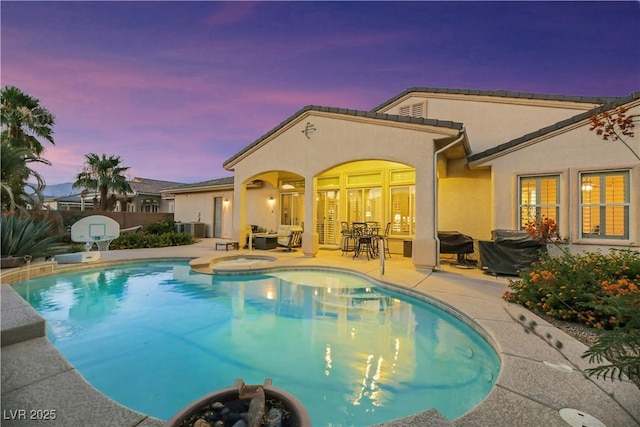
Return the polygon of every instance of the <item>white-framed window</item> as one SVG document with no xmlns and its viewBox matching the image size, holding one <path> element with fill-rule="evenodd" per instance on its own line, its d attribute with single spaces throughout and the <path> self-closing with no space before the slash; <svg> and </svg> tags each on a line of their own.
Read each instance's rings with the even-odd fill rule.
<svg viewBox="0 0 640 427">
<path fill-rule="evenodd" d="M 391 218 L 391 222 L 392 226 L 390 232 L 391 235 L 411 236 L 415 235 L 415 185 L 409 185 L 407 186 L 395 186 L 390 188 Z"/>
<path fill-rule="evenodd" d="M 533 222 L 540 223 L 544 218 L 553 220 L 559 228 L 560 202 L 560 175 L 545 175 L 543 176 L 519 176 L 519 226 L 521 230 L 526 228 L 527 224 Z"/>
<path fill-rule="evenodd" d="M 617 239 L 629 239 L 630 183 L 630 174 L 628 170 L 621 171 L 591 172 L 580 173 L 580 203 L 581 237 L 586 238 Z"/>
<path fill-rule="evenodd" d="M 374 187 L 372 188 L 363 188 L 349 189 L 347 192 L 347 222 L 376 222 L 380 223 L 382 218 L 382 192 L 380 187 Z"/>
<path fill-rule="evenodd" d="M 290 225 L 301 226 L 304 219 L 304 193 L 294 192 L 280 193 L 281 215 L 280 223 L 284 225 Z"/>
</svg>

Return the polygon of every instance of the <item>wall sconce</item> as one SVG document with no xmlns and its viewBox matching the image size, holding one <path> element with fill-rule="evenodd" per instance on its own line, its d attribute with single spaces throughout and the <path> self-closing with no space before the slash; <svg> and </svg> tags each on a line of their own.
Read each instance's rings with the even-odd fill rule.
<svg viewBox="0 0 640 427">
<path fill-rule="evenodd" d="M 225 198 L 223 201 L 223 205 L 226 209 L 228 207 L 230 202 L 229 199 Z"/>
<path fill-rule="evenodd" d="M 271 210 L 272 214 L 274 212 L 275 200 L 271 195 L 268 200 L 268 205 Z"/>
</svg>

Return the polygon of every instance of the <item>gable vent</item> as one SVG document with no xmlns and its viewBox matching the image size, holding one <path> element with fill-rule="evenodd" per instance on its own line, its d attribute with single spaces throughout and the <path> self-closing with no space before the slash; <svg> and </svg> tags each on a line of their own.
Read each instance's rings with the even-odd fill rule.
<svg viewBox="0 0 640 427">
<path fill-rule="evenodd" d="M 424 111 L 423 104 L 421 103 L 417 104 L 415 104 L 411 106 L 411 113 L 412 117 L 424 118 L 423 117 L 423 109 Z"/>
<path fill-rule="evenodd" d="M 400 107 L 400 116 L 409 116 L 410 114 L 410 107 L 408 106 L 403 106 L 405 107 Z"/>
</svg>

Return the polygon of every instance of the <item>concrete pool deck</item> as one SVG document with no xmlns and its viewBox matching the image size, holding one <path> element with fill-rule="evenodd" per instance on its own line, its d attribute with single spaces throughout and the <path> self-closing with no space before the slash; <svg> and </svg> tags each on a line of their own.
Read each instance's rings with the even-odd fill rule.
<svg viewBox="0 0 640 427">
<path fill-rule="evenodd" d="M 507 279 L 484 274 L 479 270 L 456 269 L 444 263 L 442 272 L 416 272 L 408 258 L 395 255 L 386 261 L 385 275 L 381 277 L 379 260 L 353 259 L 337 251 L 321 250 L 316 258 L 304 258 L 300 251 L 288 253 L 280 250 L 263 251 L 255 250 L 252 254 L 278 257 L 278 265 L 339 267 L 352 270 L 401 287 L 428 295 L 461 312 L 482 328 L 493 343 L 502 362 L 502 368 L 494 388 L 484 401 L 461 417 L 449 422 L 433 410 L 383 425 L 388 426 L 439 426 L 536 427 L 569 426 L 558 413 L 561 408 L 573 408 L 598 419 L 607 427 L 625 427 L 640 426 L 640 391 L 631 381 L 613 382 L 586 377 L 582 371 L 590 365 L 580 357 L 587 347 L 523 308 L 503 301 L 500 296 L 507 288 Z M 214 239 L 204 239 L 194 245 L 168 248 L 107 251 L 102 253 L 101 261 L 87 265 L 56 265 L 52 262 L 32 266 L 31 272 L 20 269 L 2 271 L 1 317 L 2 341 L 1 361 L 2 373 L 2 426 L 10 426 L 161 426 L 161 421 L 121 406 L 93 389 L 44 336 L 44 321 L 7 284 L 27 279 L 29 275 L 66 271 L 132 260 L 184 258 L 214 258 L 250 254 L 248 250 L 233 251 L 215 250 Z M 550 346 L 541 338 L 526 333 L 516 318 L 521 314 L 538 323 L 537 330 L 544 335 L 548 333 L 565 345 L 561 353 Z M 50 410 L 55 410 L 55 420 L 34 419 L 52 415 Z M 568 365 L 572 370 L 557 370 L 556 365 Z"/>
</svg>

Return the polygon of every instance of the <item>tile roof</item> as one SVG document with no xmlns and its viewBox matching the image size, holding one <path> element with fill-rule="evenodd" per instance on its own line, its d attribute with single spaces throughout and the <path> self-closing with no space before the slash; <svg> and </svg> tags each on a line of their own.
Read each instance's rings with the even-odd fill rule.
<svg viewBox="0 0 640 427">
<path fill-rule="evenodd" d="M 407 89 L 379 105 L 371 110 L 373 112 L 377 111 L 409 94 L 418 92 L 423 93 L 453 94 L 497 97 L 508 98 L 515 98 L 541 100 L 548 100 L 574 102 L 594 103 L 601 104 L 614 101 L 616 97 L 594 97 L 571 95 L 545 94 L 528 92 L 520 92 L 501 90 L 483 90 L 461 89 L 426 87 L 413 87 Z"/>
<path fill-rule="evenodd" d="M 620 98 L 614 98 L 605 104 L 592 109 L 551 125 L 494 147 L 479 153 L 475 153 L 467 157 L 468 162 L 475 162 L 517 146 L 531 140 L 549 133 L 563 128 L 570 125 L 578 123 L 589 118 L 594 115 L 634 101 L 640 98 L 640 91 L 635 91 L 628 96 Z"/>
<path fill-rule="evenodd" d="M 164 189 L 163 192 L 182 192 L 182 190 L 191 190 L 201 188 L 222 187 L 229 187 L 233 188 L 234 182 L 234 178 L 232 175 L 231 177 L 227 177 L 210 180 L 189 184 L 184 184 L 177 186 Z"/>
<path fill-rule="evenodd" d="M 450 128 L 459 130 L 463 130 L 463 124 L 458 122 L 418 118 L 406 116 L 393 115 L 377 113 L 374 111 L 367 111 L 350 109 L 315 105 L 307 105 L 286 119 L 267 133 L 235 154 L 223 163 L 223 167 L 225 167 L 239 157 L 253 148 L 272 135 L 276 133 L 299 115 L 309 111 L 315 111 L 360 117 L 370 118 L 380 120 L 408 123 Z"/>
<path fill-rule="evenodd" d="M 69 195 L 57 197 L 52 198 L 52 200 L 59 202 L 63 202 L 72 203 L 70 202 L 77 203 L 81 203 L 81 195 L 79 194 L 75 194 L 73 195 Z"/>
<path fill-rule="evenodd" d="M 184 185 L 184 183 L 151 179 L 147 178 L 135 177 L 129 181 L 132 190 L 137 194 L 156 195 L 160 195 L 160 191 L 169 188 Z"/>
</svg>

